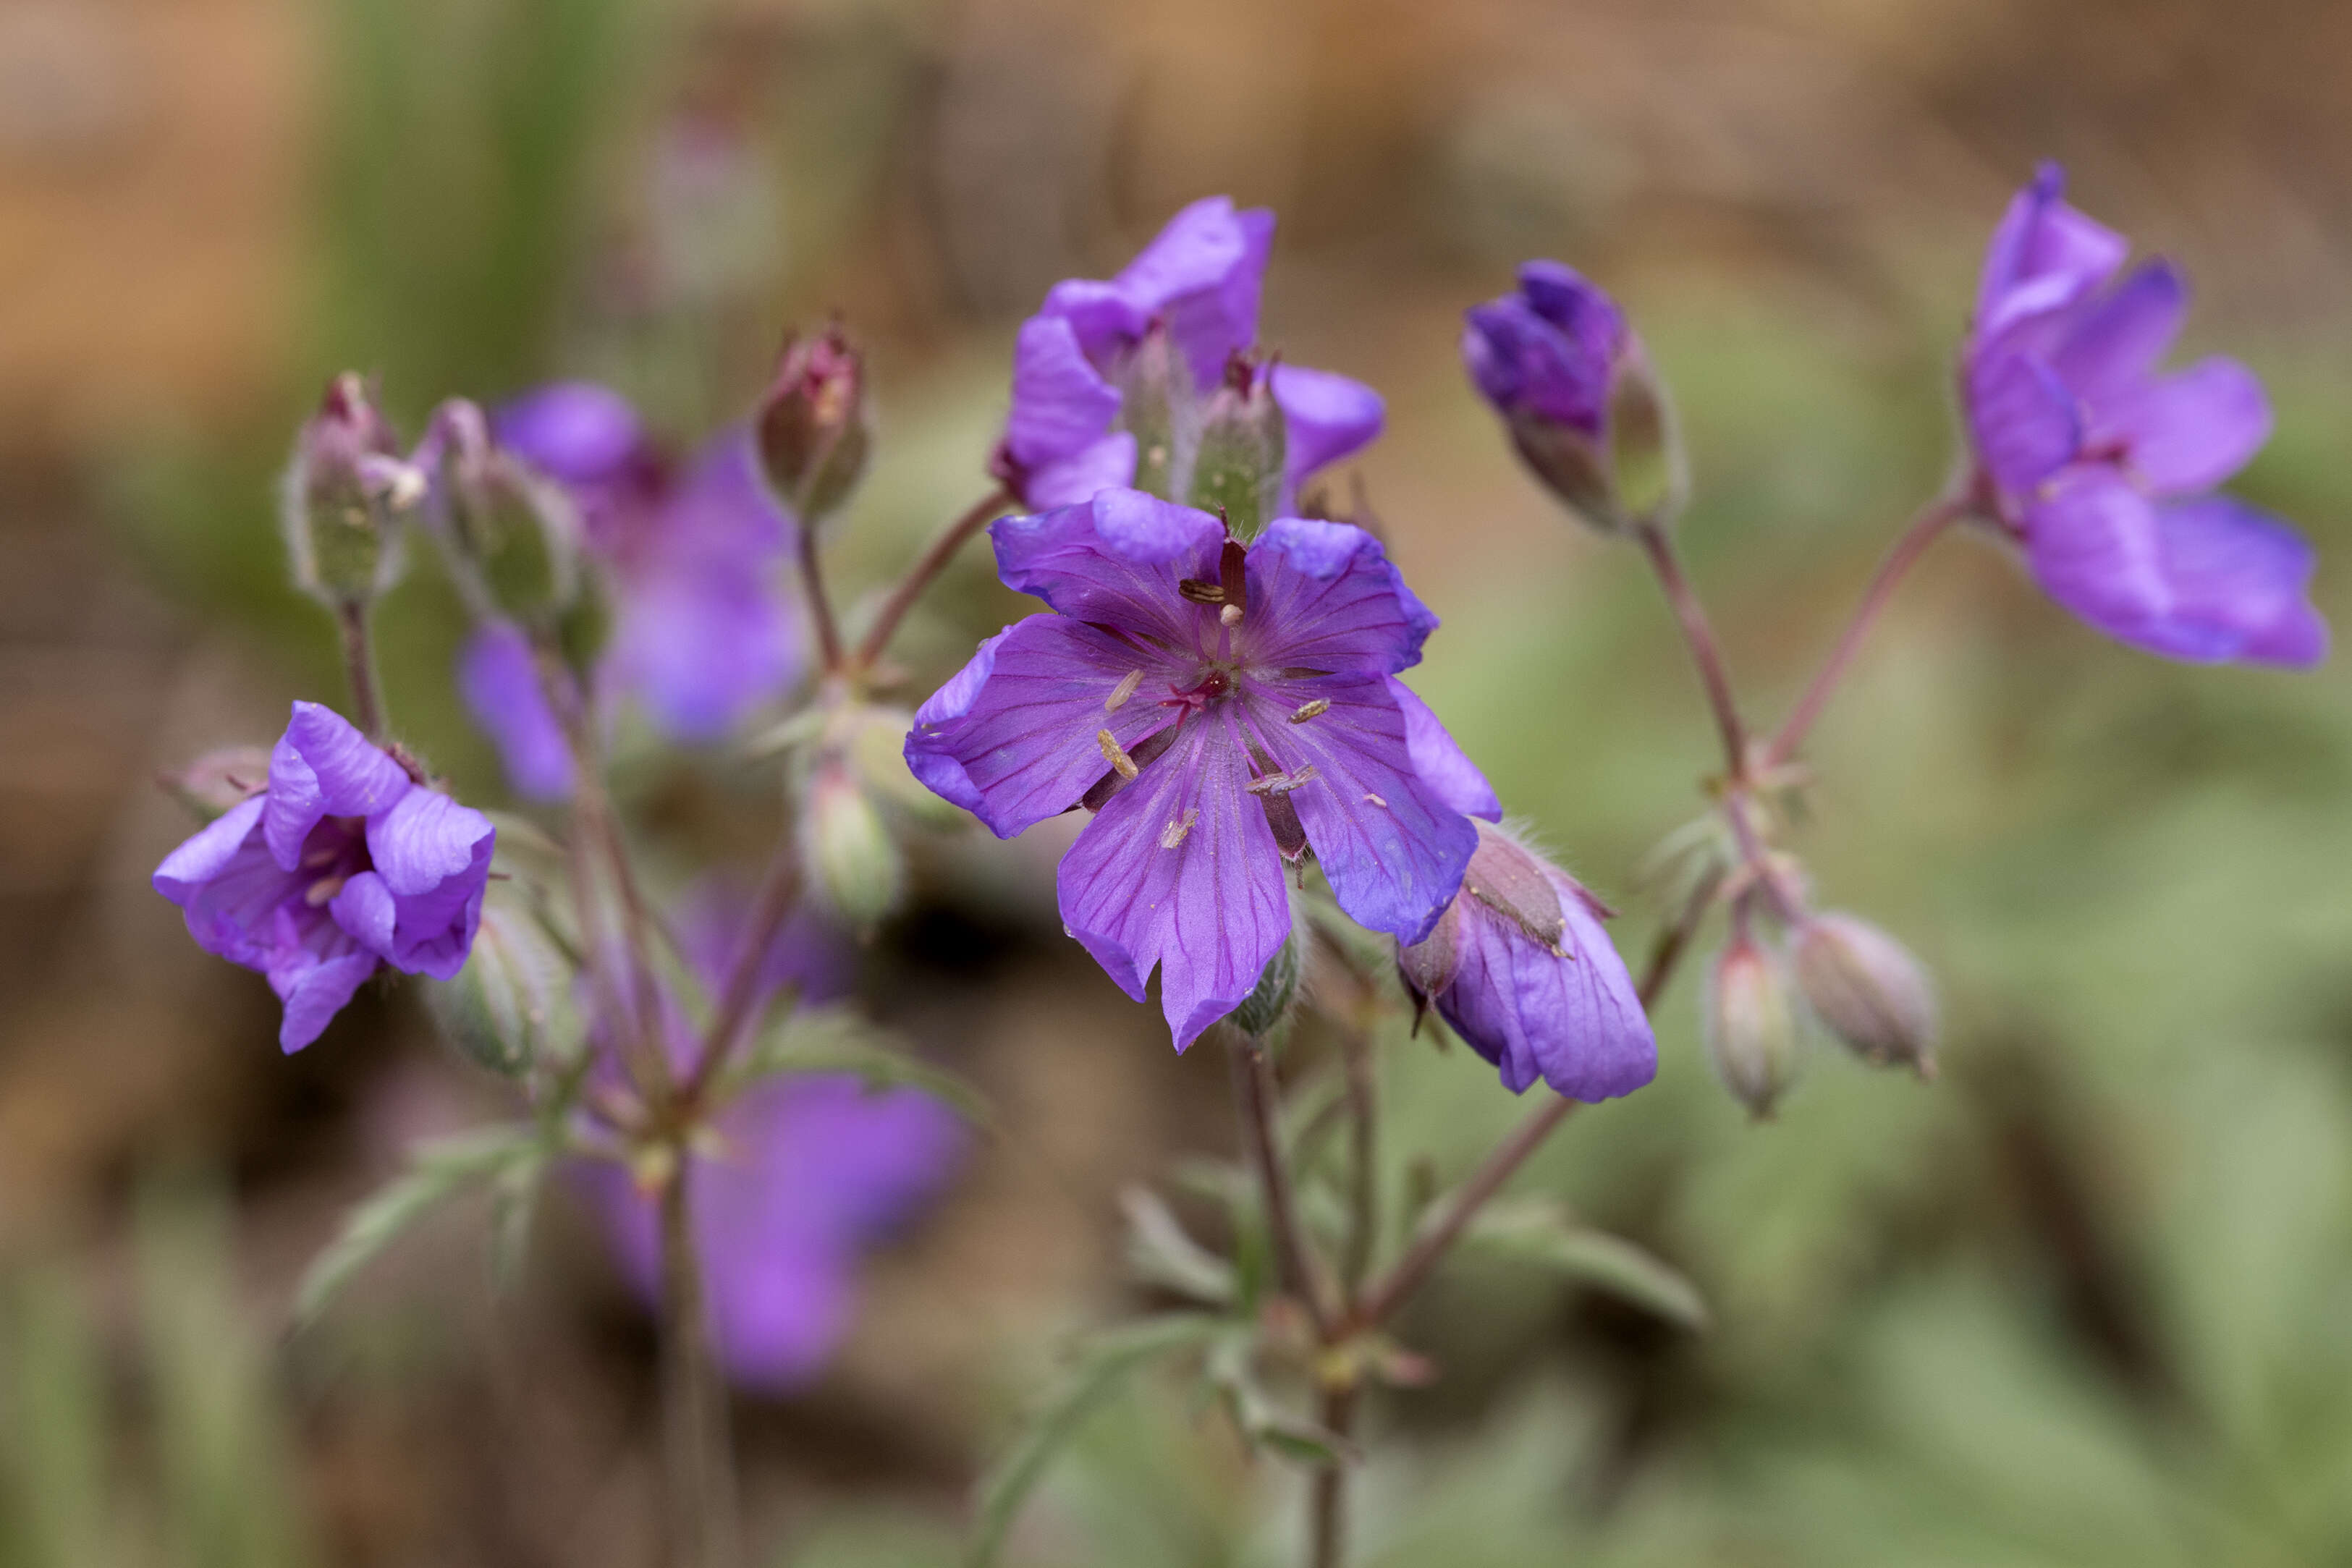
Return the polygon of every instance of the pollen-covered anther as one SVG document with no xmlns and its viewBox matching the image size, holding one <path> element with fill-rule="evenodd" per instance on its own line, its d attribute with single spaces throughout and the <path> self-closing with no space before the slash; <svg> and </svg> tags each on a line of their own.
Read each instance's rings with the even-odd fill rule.
<svg viewBox="0 0 2352 1568">
<path fill-rule="evenodd" d="M 1227 602 L 1221 610 L 1219 617 L 1221 624 L 1228 628 L 1238 626 L 1244 618 L 1244 612 L 1241 605 Z"/>
<path fill-rule="evenodd" d="M 1182 579 L 1178 585 L 1179 595 L 1191 601 L 1204 604 L 1223 604 L 1226 601 L 1226 591 L 1222 584 L 1197 579 Z"/>
<path fill-rule="evenodd" d="M 1310 762 L 1293 773 L 1276 772 L 1253 780 L 1244 787 L 1248 792 L 1261 796 L 1275 795 L 1286 795 L 1319 777 L 1319 768 Z"/>
<path fill-rule="evenodd" d="M 1143 672 L 1139 669 L 1129 671 L 1117 685 L 1103 705 L 1106 712 L 1116 712 L 1129 702 L 1142 683 Z"/>
<path fill-rule="evenodd" d="M 341 891 L 346 879 L 340 875 L 331 875 L 315 880 L 303 893 L 303 902 L 310 908 L 320 908 L 331 902 Z"/>
<path fill-rule="evenodd" d="M 1288 721 L 1294 725 L 1306 723 L 1328 711 L 1331 706 L 1329 699 L 1317 698 L 1301 705 L 1288 716 Z"/>
<path fill-rule="evenodd" d="M 1164 825 L 1160 839 L 1160 848 L 1171 851 L 1179 846 L 1188 835 L 1199 816 L 1198 808 L 1188 808 L 1181 819 L 1171 818 Z"/>
<path fill-rule="evenodd" d="M 1139 770 L 1134 760 L 1119 744 L 1109 729 L 1097 731 L 1097 744 L 1106 761 L 1124 779 L 1131 780 L 1137 778 Z"/>
<path fill-rule="evenodd" d="M 1388 803 L 1383 797 L 1375 792 L 1367 791 L 1363 798 L 1365 802 L 1373 806 L 1385 809 Z"/>
</svg>

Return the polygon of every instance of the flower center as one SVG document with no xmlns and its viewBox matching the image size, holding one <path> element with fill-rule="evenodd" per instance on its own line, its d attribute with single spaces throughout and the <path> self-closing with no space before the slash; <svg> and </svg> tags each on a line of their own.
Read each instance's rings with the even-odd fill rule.
<svg viewBox="0 0 2352 1568">
<path fill-rule="evenodd" d="M 337 895 L 351 877 L 373 869 L 365 837 L 365 819 L 358 817 L 330 817 L 321 820 L 306 840 L 299 867 L 300 873 L 308 878 L 301 894 L 304 904 L 312 908 L 322 907 Z"/>
</svg>

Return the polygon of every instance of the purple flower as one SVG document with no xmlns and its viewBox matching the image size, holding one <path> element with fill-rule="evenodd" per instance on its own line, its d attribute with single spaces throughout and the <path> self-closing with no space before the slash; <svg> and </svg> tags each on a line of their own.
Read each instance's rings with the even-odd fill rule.
<svg viewBox="0 0 2352 1568">
<path fill-rule="evenodd" d="M 1653 1081 L 1658 1063 L 1654 1033 L 1631 977 L 1601 924 L 1609 914 L 1580 883 L 1501 831 L 1484 823 L 1463 887 L 1424 941 L 1401 948 L 1401 968 L 1418 1006 L 1433 1005 L 1459 1036 L 1500 1070 L 1504 1086 L 1519 1094 L 1539 1079 L 1567 1098 L 1591 1103 L 1629 1093 Z"/>
<path fill-rule="evenodd" d="M 1483 395 L 1508 418 L 1528 417 L 1570 427 L 1598 442 L 1604 434 L 1615 378 L 1633 340 L 1622 312 L 1604 291 L 1562 263 L 1535 259 L 1521 266 L 1518 291 L 1468 309 L 1460 350 L 1474 382 Z"/>
<path fill-rule="evenodd" d="M 1247 995 L 1292 928 L 1282 866 L 1314 852 L 1341 907 L 1362 925 L 1413 941 L 1425 934 L 1456 888 L 1477 838 L 1465 813 L 1496 814 L 1493 793 L 1434 717 L 1392 675 L 1413 664 L 1436 619 L 1411 594 L 1374 538 L 1351 525 L 1283 517 L 1244 549 L 1205 513 L 1118 488 L 1076 507 L 1000 520 L 992 528 L 1003 580 L 1053 607 L 1002 632 L 919 709 L 906 751 L 917 778 L 1006 838 L 1081 803 L 1097 812 L 1059 865 L 1058 895 L 1066 926 L 1136 1000 L 1157 966 L 1163 1009 L 1180 1051 Z"/>
<path fill-rule="evenodd" d="M 769 1080 L 747 1092 L 718 1117 L 719 1151 L 694 1158 L 689 1191 L 695 1238 L 719 1356 L 737 1381 L 772 1393 L 800 1386 L 820 1372 L 852 1320 L 859 1258 L 940 1191 L 962 1155 L 967 1137 L 956 1114 L 938 1099 L 910 1089 L 873 1092 L 854 1076 L 810 1075 Z M 658 1298 L 660 1274 L 656 1207 L 618 1165 L 601 1161 L 578 1172 L 604 1218 L 622 1270 L 645 1298 Z M 764 956 L 761 977 L 771 988 L 793 984 L 803 1001 L 839 996 L 851 967 L 845 939 L 817 922 L 802 917 L 788 925 Z M 682 946 L 707 980 L 716 985 L 740 936 L 742 903 L 707 894 L 689 897 L 676 924 Z"/>
<path fill-rule="evenodd" d="M 589 383 L 557 383 L 526 394 L 496 413 L 494 433 L 504 446 L 563 486 L 580 509 L 586 545 L 609 584 L 614 624 L 595 678 L 604 692 L 638 700 L 659 731 L 686 742 L 720 739 L 755 706 L 790 685 L 801 665 L 796 627 L 778 577 L 791 543 L 791 526 L 759 481 L 748 431 L 730 430 L 679 470 L 667 464 L 625 399 Z M 559 799 L 570 789 L 570 762 L 559 766 L 550 747 L 562 735 L 514 628 L 489 622 L 461 656 L 460 685 L 474 717 L 498 741 L 518 792 L 535 799 Z"/>
<path fill-rule="evenodd" d="M 1084 503 L 1103 488 L 1137 486 L 1169 498 L 1192 498 L 1191 476 L 1202 405 L 1220 385 L 1228 361 L 1255 341 L 1261 282 L 1270 252 L 1275 217 L 1265 209 L 1236 210 L 1228 197 L 1213 197 L 1188 205 L 1119 275 L 1109 280 L 1066 280 L 1050 290 L 1041 311 L 1024 324 L 1016 342 L 1012 406 L 996 466 L 1026 506 L 1042 508 Z M 1276 363 L 1271 368 L 1271 390 L 1288 428 L 1278 512 L 1288 512 L 1306 476 L 1370 444 L 1382 427 L 1382 401 L 1369 387 L 1330 372 Z"/>
<path fill-rule="evenodd" d="M 156 891 L 183 908 L 190 933 L 205 950 L 264 974 L 285 1005 L 279 1044 L 289 1053 L 311 1042 L 381 963 L 446 981 L 466 961 L 478 926 L 496 834 L 488 818 L 417 782 L 404 768 L 332 710 L 299 701 L 268 762 L 267 787 L 187 840 L 163 862 L 152 879 Z"/>
<path fill-rule="evenodd" d="M 2063 201 L 2063 172 L 2048 164 L 2012 202 L 1990 246 L 1961 377 L 1967 421 L 1987 504 L 2023 549 L 2030 570 L 2051 597 L 2094 627 L 2132 645 L 2180 660 L 2312 666 L 2326 657 L 2328 628 L 2306 598 L 2315 559 L 2307 543 L 2282 523 L 2212 489 L 2242 467 L 2267 438 L 2271 418 L 2261 383 L 2240 363 L 2218 357 L 2168 374 L 2157 370 L 2186 316 L 2188 286 L 2170 264 L 2156 259 L 2117 280 L 2128 243 Z"/>
</svg>

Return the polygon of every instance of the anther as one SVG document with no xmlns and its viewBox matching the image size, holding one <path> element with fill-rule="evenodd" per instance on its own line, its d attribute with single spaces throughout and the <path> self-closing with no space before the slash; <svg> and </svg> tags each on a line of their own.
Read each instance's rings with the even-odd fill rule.
<svg viewBox="0 0 2352 1568">
<path fill-rule="evenodd" d="M 1190 578 L 1179 580 L 1178 589 L 1181 596 L 1191 601 L 1205 604 L 1223 604 L 1226 599 L 1225 590 L 1221 584 Z"/>
<path fill-rule="evenodd" d="M 1317 698 L 1299 706 L 1287 718 L 1291 724 L 1304 724 L 1328 711 L 1331 706 L 1329 699 Z"/>
<path fill-rule="evenodd" d="M 1103 705 L 1107 712 L 1116 712 L 1132 697 L 1142 681 L 1143 672 L 1138 668 L 1123 676 Z"/>
<path fill-rule="evenodd" d="M 1244 612 L 1241 605 L 1233 603 L 1225 603 L 1220 612 L 1219 618 L 1222 624 L 1228 628 L 1238 626 L 1244 618 Z"/>
<path fill-rule="evenodd" d="M 1368 803 L 1376 807 L 1386 808 L 1388 804 L 1382 797 L 1376 793 L 1368 791 L 1364 796 L 1364 800 Z"/>
<path fill-rule="evenodd" d="M 1160 846 L 1164 849 L 1172 850 L 1180 846 L 1189 833 L 1199 816 L 1198 808 L 1188 808 L 1181 820 L 1172 818 L 1166 822 L 1160 838 Z"/>
<path fill-rule="evenodd" d="M 339 876 L 321 877 L 310 884 L 305 891 L 302 898 L 307 907 L 315 909 L 324 906 L 339 894 L 344 885 L 345 878 Z"/>
<path fill-rule="evenodd" d="M 1108 728 L 1097 731 L 1097 743 L 1105 760 L 1124 779 L 1132 780 L 1139 775 L 1138 766 Z"/>
</svg>

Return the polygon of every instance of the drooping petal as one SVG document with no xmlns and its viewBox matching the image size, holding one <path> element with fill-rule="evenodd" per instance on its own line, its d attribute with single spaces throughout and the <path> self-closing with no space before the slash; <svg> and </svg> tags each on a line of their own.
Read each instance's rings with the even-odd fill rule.
<svg viewBox="0 0 2352 1568">
<path fill-rule="evenodd" d="M 289 1054 L 312 1043 L 376 969 L 378 960 L 373 953 L 345 949 L 321 955 L 304 953 L 300 958 L 269 969 L 267 976 L 284 1006 L 279 1039 L 280 1050 Z"/>
<path fill-rule="evenodd" d="M 1016 591 L 1034 595 L 1072 619 L 1101 622 L 1177 649 L 1195 646 L 1203 619 L 1200 606 L 1185 601 L 1178 585 L 1186 577 L 1216 580 L 1224 529 L 1206 512 L 1165 502 L 1136 490 L 1116 489 L 1100 492 L 1087 503 L 1033 516 L 1002 517 L 990 528 L 1003 580 Z"/>
<path fill-rule="evenodd" d="M 1461 922 L 1459 963 L 1452 985 L 1436 999 L 1439 1009 L 1458 1034 L 1500 1070 L 1505 1087 L 1520 1093 L 1538 1080 L 1567 1098 L 1591 1103 L 1627 1094 L 1653 1081 L 1658 1065 L 1654 1037 L 1624 964 L 1581 891 L 1570 879 L 1553 874 L 1565 923 L 1564 956 L 1544 946 L 1512 922 L 1472 899 Z"/>
<path fill-rule="evenodd" d="M 2159 654 L 2193 661 L 2236 661 L 2295 668 L 2312 667 L 2326 659 L 2329 628 L 2307 597 L 2315 556 L 2306 540 L 2287 526 L 2229 497 L 2214 496 L 2161 506 L 2157 511 L 2162 570 L 2173 597 L 2169 614 L 2132 641 Z"/>
<path fill-rule="evenodd" d="M 2147 498 L 2109 468 L 2084 465 L 2060 476 L 2025 515 L 2028 566 L 2046 593 L 2095 628 L 2128 641 L 2144 635 L 2172 611 L 2172 593 L 2163 572 L 2156 513 Z"/>
<path fill-rule="evenodd" d="M 1976 449 L 1985 467 L 2003 491 L 2011 496 L 2024 495 L 2077 455 L 2083 438 L 2076 402 L 2054 371 L 2036 355 L 1997 350 L 1970 365 L 1968 375 L 1968 416 Z"/>
<path fill-rule="evenodd" d="M 1351 919 L 1411 944 L 1423 938 L 1458 889 L 1477 840 L 1475 830 L 1436 784 L 1423 779 L 1415 766 L 1407 734 L 1407 716 L 1383 675 L 1320 678 L 1268 687 L 1269 702 L 1253 702 L 1251 716 L 1258 746 L 1294 779 L 1311 766 L 1314 777 L 1287 794 L 1338 902 Z M 1306 690 L 1331 706 L 1306 723 L 1288 723 L 1289 697 Z"/>
<path fill-rule="evenodd" d="M 575 484 L 595 484 L 614 478 L 639 459 L 646 444 L 646 432 L 633 406 L 615 391 L 585 382 L 562 382 L 541 386 L 499 407 L 490 418 L 497 441 L 551 477 Z"/>
<path fill-rule="evenodd" d="M 1259 801 L 1245 791 L 1248 776 L 1231 705 L 1188 725 L 1176 745 L 1107 802 L 1061 861 L 1056 885 L 1065 925 L 1129 996 L 1142 1001 L 1148 977 L 1159 967 L 1162 1007 L 1179 1051 L 1247 996 L 1291 932 L 1291 919 L 1278 850 Z"/>
<path fill-rule="evenodd" d="M 1021 465 L 1033 471 L 1061 463 L 1096 445 L 1108 432 L 1121 407 L 1122 396 L 1090 362 L 1073 322 L 1059 316 L 1040 314 L 1024 323 L 1016 340 L 1011 410 L 1005 429 L 1005 447 Z"/>
<path fill-rule="evenodd" d="M 2090 435 L 2094 443 L 2112 439 L 2126 447 L 2126 468 L 2145 490 L 2157 497 L 2199 493 L 2221 483 L 2243 466 L 2268 439 L 2272 422 L 2266 394 L 2252 372 L 2234 361 L 2216 357 L 2165 378 L 2147 380 L 2109 399 Z"/>
<path fill-rule="evenodd" d="M 328 816 L 369 816 L 386 808 L 415 785 L 401 766 L 341 716 L 320 704 L 296 701 L 289 727 L 272 751 L 263 823 L 264 836 L 279 867 L 290 873 L 299 866 L 305 840 L 321 819 Z"/>
<path fill-rule="evenodd" d="M 1311 668 L 1337 674 L 1389 674 L 1418 663 L 1422 643 L 1439 622 L 1405 585 L 1377 539 L 1351 524 L 1283 517 L 1271 524 L 1250 550 L 1246 561 L 1248 611 L 1238 635 L 1250 662 L 1260 665 Z"/>
<path fill-rule="evenodd" d="M 1286 510 L 1304 480 L 1317 471 L 1365 447 L 1380 434 L 1384 420 L 1384 402 L 1374 390 L 1343 375 L 1282 362 L 1272 367 L 1271 386 L 1285 422 L 1285 485 L 1282 507 Z"/>
<path fill-rule="evenodd" d="M 919 711 L 906 747 L 909 767 L 936 792 L 972 811 L 1000 837 L 1008 838 L 1071 808 L 1112 766 L 1097 737 L 1106 729 L 1126 749 L 1174 721 L 1160 703 L 1167 692 L 1166 669 L 1155 668 L 1131 643 L 1093 625 L 1052 613 L 1029 617 L 984 644 L 971 664 Z"/>
<path fill-rule="evenodd" d="M 1428 705 L 1401 681 L 1390 677 L 1389 690 L 1403 715 L 1408 748 L 1412 767 L 1448 807 L 1465 815 L 1495 821 L 1502 817 L 1500 802 L 1488 780 L 1455 741 Z"/>
<path fill-rule="evenodd" d="M 562 728 L 548 704 L 528 636 L 510 622 L 498 622 L 480 626 L 460 654 L 458 689 L 471 716 L 499 748 L 510 786 L 522 798 L 541 802 L 568 800 L 575 785 L 573 758 Z"/>
<path fill-rule="evenodd" d="M 496 839 L 495 829 L 487 817 L 432 789 L 418 787 L 367 825 L 368 847 L 374 867 L 396 905 L 397 920 L 386 958 L 401 970 L 452 979 L 465 963 L 476 932 Z"/>
<path fill-rule="evenodd" d="M 2063 172 L 2055 163 L 2042 164 L 2032 183 L 2013 198 L 1989 246 L 1979 293 L 1975 329 L 1979 340 L 1988 340 L 2028 318 L 2064 307 L 2088 295 L 2116 272 L 2130 247 L 2123 236 L 2084 215 L 2063 201 Z"/>
<path fill-rule="evenodd" d="M 2151 374 L 2179 333 L 2189 304 L 2186 278 L 2170 263 L 2157 259 L 2142 266 L 2107 295 L 2096 300 L 2065 324 L 2063 334 L 2048 353 L 2051 366 L 2078 401 L 2095 412 Z"/>
</svg>

